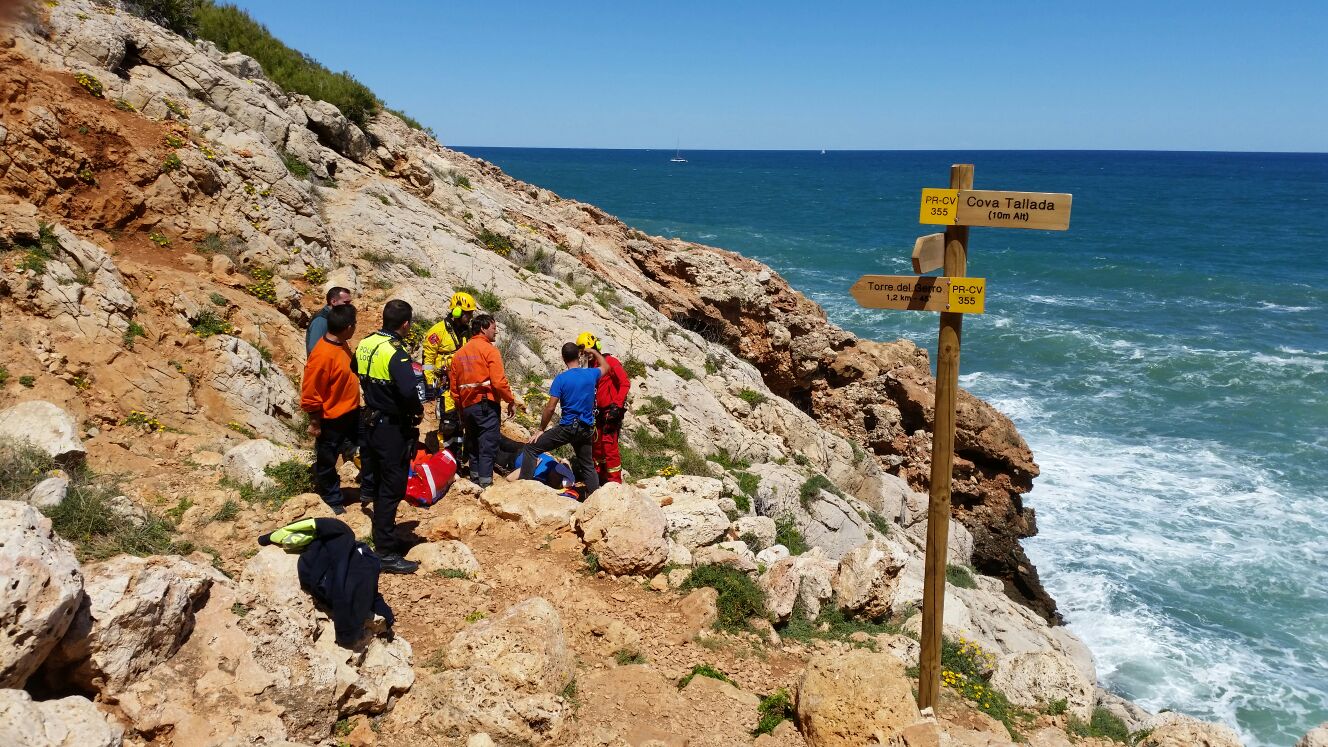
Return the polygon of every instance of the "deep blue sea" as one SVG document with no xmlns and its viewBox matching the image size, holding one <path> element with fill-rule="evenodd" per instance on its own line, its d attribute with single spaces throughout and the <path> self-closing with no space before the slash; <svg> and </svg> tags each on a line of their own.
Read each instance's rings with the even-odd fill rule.
<svg viewBox="0 0 1328 747">
<path fill-rule="evenodd" d="M 917 224 L 920 189 L 947 186 L 950 163 L 974 163 L 976 188 L 1073 193 L 1072 223 L 1067 232 L 973 228 L 968 274 L 987 278 L 987 314 L 965 319 L 960 381 L 1015 420 L 1043 471 L 1027 501 L 1037 509 L 1040 534 L 1025 545 L 1073 630 L 1089 643 L 1106 686 L 1155 710 L 1170 709 L 1229 723 L 1252 745 L 1287 745 L 1328 716 L 1328 301 L 1328 155 L 1116 152 L 689 152 L 687 163 L 670 163 L 671 151 L 631 151 L 461 148 L 527 181 L 599 206 L 642 230 L 731 249 L 767 263 L 826 309 L 833 322 L 875 340 L 907 337 L 934 354 L 938 316 L 924 312 L 857 309 L 846 289 L 863 273 L 911 274 L 910 253 L 915 237 L 938 229 Z"/>
</svg>

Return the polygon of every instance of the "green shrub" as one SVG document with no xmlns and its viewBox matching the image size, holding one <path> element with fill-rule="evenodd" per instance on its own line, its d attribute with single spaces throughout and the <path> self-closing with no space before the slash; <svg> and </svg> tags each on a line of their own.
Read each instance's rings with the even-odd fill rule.
<svg viewBox="0 0 1328 747">
<path fill-rule="evenodd" d="M 238 517 L 240 509 L 240 505 L 235 501 L 228 498 L 212 517 L 213 521 L 231 521 Z"/>
<path fill-rule="evenodd" d="M 646 377 L 646 367 L 645 363 L 634 357 L 628 357 L 623 363 L 624 370 L 630 378 L 638 379 Z"/>
<path fill-rule="evenodd" d="M 1072 715 L 1068 719 L 1067 730 L 1070 734 L 1083 738 L 1103 738 L 1127 744 L 1131 744 L 1131 735 L 1125 722 L 1105 708 L 1097 706 L 1092 713 L 1090 720 L 1086 722 Z"/>
<path fill-rule="evenodd" d="M 732 632 L 746 630 L 748 618 L 766 618 L 764 592 L 747 574 L 728 566 L 711 564 L 696 567 L 683 585 L 684 590 L 705 587 L 714 588 L 718 593 L 717 605 L 718 615 L 715 628 Z"/>
<path fill-rule="evenodd" d="M 784 545 L 789 551 L 791 555 L 799 555 L 807 552 L 810 548 L 802 534 L 798 529 L 794 520 L 791 516 L 783 516 L 776 519 L 776 544 Z"/>
<path fill-rule="evenodd" d="M 1060 698 L 1048 704 L 1044 710 L 1045 714 L 1054 716 L 1063 715 L 1068 711 L 1068 698 Z"/>
<path fill-rule="evenodd" d="M 637 416 L 648 418 L 658 417 L 672 412 L 674 405 L 668 400 L 658 395 L 651 395 L 646 398 L 646 401 L 642 404 L 634 411 Z"/>
<path fill-rule="evenodd" d="M 7 383 L 9 379 L 10 375 L 8 369 L 4 366 L 0 364 L 0 388 L 4 387 Z"/>
<path fill-rule="evenodd" d="M 466 175 L 453 172 L 452 177 L 452 181 L 454 185 L 463 189 L 469 190 L 473 189 L 471 182 Z"/>
<path fill-rule="evenodd" d="M 212 292 L 209 297 L 210 301 L 215 305 L 221 307 L 225 307 L 229 305 L 229 300 L 223 295 L 217 292 Z"/>
<path fill-rule="evenodd" d="M 441 568 L 434 571 L 432 575 L 442 578 L 467 580 L 471 576 L 465 571 L 459 569 L 447 568 Z"/>
<path fill-rule="evenodd" d="M 946 582 L 958 588 L 971 589 L 976 588 L 976 582 L 974 578 L 973 573 L 969 568 L 959 565 L 946 565 Z"/>
<path fill-rule="evenodd" d="M 134 350 L 134 340 L 138 337 L 146 337 L 146 331 L 144 327 L 136 321 L 131 320 L 122 335 L 122 341 L 125 347 L 130 350 Z"/>
<path fill-rule="evenodd" d="M 807 479 L 800 488 L 799 499 L 802 506 L 806 508 L 817 498 L 822 490 L 829 492 L 841 498 L 845 497 L 841 491 L 823 475 L 817 474 Z"/>
<path fill-rule="evenodd" d="M 195 549 L 189 543 L 176 541 L 171 523 L 149 513 L 137 527 L 134 521 L 110 508 L 121 490 L 114 480 L 96 474 L 82 466 L 65 469 L 70 479 L 69 489 L 62 503 L 45 511 L 57 533 L 74 544 L 80 560 L 96 560 L 124 553 L 143 556 L 176 552 L 186 554 Z M 53 459 L 28 443 L 0 442 L 0 500 L 16 500 L 45 476 L 46 472 L 56 466 Z"/>
<path fill-rule="evenodd" d="M 689 368 L 681 364 L 676 364 L 667 367 L 685 381 L 690 381 L 697 378 L 695 373 Z"/>
<path fill-rule="evenodd" d="M 732 496 L 735 506 L 741 514 L 749 514 L 751 510 L 751 506 L 750 497 L 744 493 L 740 493 Z M 738 473 L 750 477 L 755 477 L 747 473 Z"/>
<path fill-rule="evenodd" d="M 623 648 L 614 652 L 614 658 L 619 665 L 628 665 L 645 663 L 646 657 L 637 650 L 629 648 Z"/>
<path fill-rule="evenodd" d="M 30 375 L 24 375 L 19 377 L 19 383 L 26 388 L 32 388 L 35 386 L 36 380 L 34 376 Z"/>
<path fill-rule="evenodd" d="M 424 125 L 400 109 L 388 108 L 385 110 L 396 116 L 413 129 L 424 132 L 430 136 L 436 138 L 436 133 L 429 127 Z"/>
<path fill-rule="evenodd" d="M 290 174 L 300 179 L 306 179 L 311 175 L 312 171 L 308 165 L 302 161 L 299 157 L 284 150 L 280 150 L 279 153 L 280 158 Z"/>
<path fill-rule="evenodd" d="M 205 0 L 131 0 L 125 3 L 125 9 L 133 14 L 157 24 L 188 38 L 193 38 L 197 32 L 198 24 L 196 14 L 199 7 Z"/>
<path fill-rule="evenodd" d="M 592 552 L 586 552 L 583 556 L 583 560 L 587 572 L 593 574 L 598 573 L 601 569 L 597 555 Z"/>
<path fill-rule="evenodd" d="M 430 278 L 432 275 L 430 270 L 423 266 L 413 262 L 406 262 L 407 268 L 411 270 L 412 273 L 421 278 Z"/>
<path fill-rule="evenodd" d="M 177 170 L 182 167 L 182 162 L 178 154 L 173 152 L 166 156 L 159 170 L 164 173 Z"/>
<path fill-rule="evenodd" d="M 218 334 L 231 334 L 233 328 L 231 324 L 211 310 L 203 310 L 191 323 L 193 333 L 203 338 Z"/>
<path fill-rule="evenodd" d="M 503 305 L 502 300 L 498 295 L 490 290 L 486 289 L 473 294 L 479 307 L 485 311 L 491 314 L 501 310 Z"/>
<path fill-rule="evenodd" d="M 249 270 L 249 274 L 254 282 L 245 285 L 244 289 L 249 295 L 269 303 L 275 303 L 277 299 L 275 285 L 275 272 L 269 267 L 255 266 Z"/>
<path fill-rule="evenodd" d="M 758 706 L 759 721 L 756 729 L 752 732 L 753 736 L 771 733 L 781 722 L 795 718 L 794 703 L 789 693 L 781 688 L 774 693 L 762 699 Z"/>
<path fill-rule="evenodd" d="M 701 676 L 726 682 L 736 687 L 737 683 L 721 671 L 707 664 L 703 663 L 695 665 L 689 673 L 679 680 L 677 684 L 679 689 L 686 687 L 694 677 Z"/>
<path fill-rule="evenodd" d="M 313 286 L 320 286 L 326 281 L 327 273 L 325 269 L 317 266 L 311 266 L 306 268 L 303 276 L 306 282 Z"/>
<path fill-rule="evenodd" d="M 823 606 L 820 613 L 815 620 L 808 620 L 800 607 L 796 607 L 789 621 L 780 631 L 781 638 L 805 642 L 813 640 L 829 640 L 853 643 L 849 638 L 855 633 L 861 632 L 873 637 L 884 634 L 900 634 L 904 632 L 900 625 L 891 620 L 872 620 L 846 615 L 832 600 Z M 870 648 L 874 647 L 874 642 L 867 642 L 864 646 Z"/>
<path fill-rule="evenodd" d="M 768 398 L 763 394 L 755 390 L 748 388 L 744 388 L 738 394 L 739 397 L 753 407 L 767 402 Z"/>
<path fill-rule="evenodd" d="M 740 458 L 734 457 L 725 449 L 721 448 L 714 454 L 707 457 L 712 461 L 718 464 L 727 471 L 742 470 L 748 469 L 751 466 L 749 461 Z"/>
<path fill-rule="evenodd" d="M 491 231 L 487 228 L 481 228 L 475 237 L 487 248 L 502 257 L 508 257 L 515 248 L 514 244 L 509 237 Z"/>
<path fill-rule="evenodd" d="M 303 94 L 333 104 L 350 120 L 362 126 L 381 108 L 381 102 L 370 90 L 347 73 L 334 73 L 307 55 L 292 49 L 274 37 L 265 26 L 257 22 L 244 11 L 232 5 L 216 5 L 210 2 L 201 2 L 196 9 L 197 35 L 216 44 L 223 53 L 241 52 L 257 60 L 269 78 L 286 91 Z"/>
<path fill-rule="evenodd" d="M 796 464 L 800 466 L 810 466 L 810 459 L 801 453 L 793 453 L 793 459 Z"/>
<path fill-rule="evenodd" d="M 251 484 L 238 482 L 228 477 L 222 479 L 221 485 L 236 490 L 244 502 L 261 505 L 268 509 L 276 509 L 292 496 L 314 491 L 314 484 L 311 465 L 297 460 L 288 460 L 283 462 L 265 467 L 264 473 L 274 481 L 275 485 L 263 488 L 257 487 Z M 228 424 L 229 428 L 239 424 Z"/>
</svg>

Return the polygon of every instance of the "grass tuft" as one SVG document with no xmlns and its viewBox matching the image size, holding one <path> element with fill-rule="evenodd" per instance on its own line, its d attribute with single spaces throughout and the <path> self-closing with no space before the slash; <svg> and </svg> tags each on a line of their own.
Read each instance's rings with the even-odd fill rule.
<svg viewBox="0 0 1328 747">
<path fill-rule="evenodd" d="M 976 583 L 972 570 L 964 566 L 958 565 L 946 565 L 946 582 L 958 588 L 971 589 L 976 588 Z"/>
<path fill-rule="evenodd" d="M 756 729 L 752 732 L 753 736 L 771 733 L 783 720 L 790 720 L 795 717 L 794 704 L 791 696 L 786 690 L 781 688 L 774 693 L 762 699 L 758 706 L 759 721 Z"/>
<path fill-rule="evenodd" d="M 684 590 L 705 587 L 714 588 L 718 593 L 717 605 L 718 617 L 714 626 L 718 629 L 731 632 L 747 630 L 749 618 L 766 618 L 764 593 L 758 585 L 746 574 L 729 566 L 710 564 L 696 567 L 683 585 Z"/>
<path fill-rule="evenodd" d="M 787 515 L 776 518 L 776 544 L 784 545 L 789 551 L 791 555 L 799 555 L 808 551 L 810 547 L 797 527 L 793 517 Z"/>
<path fill-rule="evenodd" d="M 698 676 L 706 677 L 729 683 L 736 687 L 737 683 L 720 670 L 707 664 L 703 663 L 695 665 L 689 674 L 680 679 L 677 685 L 679 689 L 686 687 L 692 679 Z"/>
</svg>

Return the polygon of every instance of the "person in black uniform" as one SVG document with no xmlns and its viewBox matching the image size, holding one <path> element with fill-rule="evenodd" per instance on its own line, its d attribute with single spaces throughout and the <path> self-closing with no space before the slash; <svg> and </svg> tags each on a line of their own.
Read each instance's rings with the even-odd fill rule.
<svg viewBox="0 0 1328 747">
<path fill-rule="evenodd" d="M 411 458 L 418 436 L 418 425 L 423 417 L 424 385 L 416 375 L 402 336 L 408 333 L 412 319 L 412 308 L 405 300 L 393 299 L 384 306 L 383 328 L 360 342 L 356 351 L 355 364 L 364 397 L 363 420 L 364 468 L 370 478 L 362 482 L 372 494 L 360 496 L 362 501 L 373 500 L 373 542 L 384 572 L 412 574 L 419 565 L 402 556 L 407 547 L 395 535 L 397 509 L 405 496 Z"/>
</svg>

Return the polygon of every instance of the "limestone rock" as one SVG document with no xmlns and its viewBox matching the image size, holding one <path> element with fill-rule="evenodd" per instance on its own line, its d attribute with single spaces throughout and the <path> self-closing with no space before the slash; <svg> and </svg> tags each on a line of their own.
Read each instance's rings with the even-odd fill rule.
<svg viewBox="0 0 1328 747">
<path fill-rule="evenodd" d="M 748 542 L 753 551 L 759 552 L 773 545 L 776 537 L 776 527 L 774 519 L 767 516 L 743 516 L 734 521 L 730 528 L 730 534 L 739 539 L 749 536 L 756 539 L 754 543 Z"/>
<path fill-rule="evenodd" d="M 610 482 L 593 493 L 579 509 L 576 516 L 576 528 L 605 571 L 616 575 L 653 573 L 663 566 L 669 556 L 669 544 L 666 536 L 667 522 L 663 511 L 636 488 Z"/>
<path fill-rule="evenodd" d="M 1328 747 L 1328 721 L 1308 731 L 1301 739 L 1297 741 L 1295 747 Z"/>
<path fill-rule="evenodd" d="M 68 475 L 61 470 L 54 470 L 52 474 L 35 485 L 21 497 L 22 501 L 40 509 L 49 509 L 60 505 L 64 500 L 67 494 L 70 482 Z"/>
<path fill-rule="evenodd" d="M 847 611 L 861 613 L 872 618 L 889 615 L 896 584 L 905 564 L 905 556 L 895 547 L 873 539 L 855 549 L 841 559 L 833 584 L 838 606 Z"/>
<path fill-rule="evenodd" d="M 53 532 L 50 520 L 29 504 L 0 500 L 0 564 L 7 582 L 0 585 L 0 646 L 0 688 L 21 688 L 28 678 L 42 663 L 68 629 L 83 598 L 84 580 L 71 546 Z"/>
<path fill-rule="evenodd" d="M 767 547 L 756 554 L 755 558 L 758 564 L 769 566 L 781 560 L 791 557 L 788 549 L 784 545 L 777 544 Z"/>
<path fill-rule="evenodd" d="M 205 348 L 215 355 L 215 360 L 206 380 L 209 386 L 208 396 L 219 395 L 222 405 L 237 413 L 241 421 L 268 438 L 285 437 L 290 432 L 281 421 L 291 419 L 298 411 L 298 393 L 280 367 L 269 364 L 255 347 L 246 341 L 227 335 L 218 335 L 207 339 Z"/>
<path fill-rule="evenodd" d="M 686 499 L 695 499 L 715 502 L 719 500 L 723 492 L 723 484 L 720 480 L 708 477 L 689 475 L 677 475 L 670 477 L 654 477 L 640 480 L 635 483 L 650 498 L 661 505 L 664 498 L 672 498 L 674 502 Z"/>
<path fill-rule="evenodd" d="M 810 747 L 859 747 L 867 743 L 889 744 L 920 716 L 902 663 L 892 655 L 859 649 L 815 655 L 808 662 L 798 686 L 797 712 L 802 731 Z"/>
<path fill-rule="evenodd" d="M 679 607 L 686 623 L 687 633 L 684 638 L 690 638 L 699 631 L 708 629 L 714 625 L 718 618 L 717 604 L 718 592 L 710 587 L 701 587 L 692 591 L 679 602 Z"/>
<path fill-rule="evenodd" d="M 992 686 L 1004 692 L 1013 703 L 1030 708 L 1036 708 L 1064 698 L 1067 702 L 1069 712 L 1082 719 L 1090 718 L 1095 701 L 1095 682 L 1087 677 L 1064 656 L 1048 651 L 1016 654 L 1005 658 L 996 669 L 991 680 Z"/>
<path fill-rule="evenodd" d="M 690 550 L 712 543 L 724 535 L 729 526 L 729 519 L 715 501 L 696 497 L 677 498 L 663 509 L 668 525 L 668 534 L 674 541 Z"/>
<path fill-rule="evenodd" d="M 226 578 L 211 566 L 194 563 L 178 556 L 142 558 L 122 555 L 84 569 L 85 600 L 64 638 L 47 661 L 48 680 L 114 695 L 159 663 L 171 657 L 194 630 L 195 612 L 213 584 Z"/>
<path fill-rule="evenodd" d="M 483 620 L 457 633 L 443 654 L 447 671 L 430 677 L 423 695 L 428 699 L 425 726 L 440 733 L 486 733 L 503 744 L 541 744 L 559 734 L 570 710 L 559 694 L 573 677 L 573 663 L 557 610 L 542 598 L 532 598 L 514 605 L 495 617 Z"/>
<path fill-rule="evenodd" d="M 480 566 L 469 547 L 460 541 L 452 540 L 422 543 L 411 548 L 406 556 L 410 559 L 419 562 L 422 571 L 429 573 L 444 570 L 462 571 L 472 578 L 479 574 Z"/>
<path fill-rule="evenodd" d="M 123 728 L 108 719 L 85 697 L 71 696 L 55 700 L 35 702 L 26 691 L 14 689 L 0 689 L 0 738 L 5 744 L 20 747 L 118 747 L 122 744 Z"/>
<path fill-rule="evenodd" d="M 535 480 L 518 480 L 512 482 L 498 481 L 478 495 L 481 503 L 497 516 L 505 519 L 524 522 L 528 527 L 566 527 L 579 507 L 577 503 L 560 495 L 552 488 Z"/>
<path fill-rule="evenodd" d="M 799 576 L 795 567 L 796 561 L 792 558 L 787 558 L 774 563 L 761 577 L 759 583 L 765 594 L 766 609 L 773 617 L 776 623 L 786 622 L 792 613 L 798 597 Z"/>
<path fill-rule="evenodd" d="M 700 548 L 693 553 L 693 562 L 695 566 L 708 565 L 725 565 L 747 573 L 755 573 L 757 569 L 755 558 L 750 552 L 743 554 L 722 546 L 729 543 L 723 543 L 717 545 Z"/>
<path fill-rule="evenodd" d="M 1153 717 L 1144 727 L 1152 732 L 1139 743 L 1140 747 L 1242 747 L 1242 743 L 1236 733 L 1226 726 L 1205 722 L 1174 712 L 1166 712 Z"/>
<path fill-rule="evenodd" d="M 256 439 L 247 441 L 228 450 L 223 457 L 222 468 L 226 475 L 238 482 L 261 488 L 273 487 L 276 481 L 265 473 L 265 468 L 289 460 L 302 458 L 297 452 L 264 439 Z"/>
<path fill-rule="evenodd" d="M 794 567 L 799 576 L 798 593 L 798 603 L 808 619 L 816 619 L 820 614 L 823 604 L 829 601 L 834 595 L 833 582 L 837 568 L 835 562 L 829 559 L 819 547 L 814 547 L 808 552 L 796 557 Z"/>
<path fill-rule="evenodd" d="M 0 440 L 27 441 L 56 460 L 64 462 L 82 460 L 86 451 L 78 437 L 77 423 L 69 413 L 52 403 L 40 400 L 29 400 L 0 411 Z"/>
</svg>

